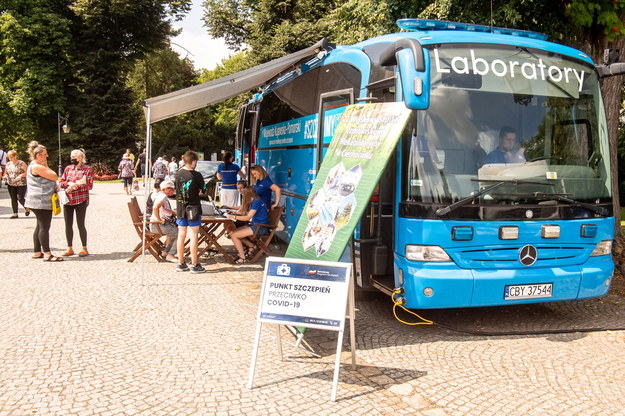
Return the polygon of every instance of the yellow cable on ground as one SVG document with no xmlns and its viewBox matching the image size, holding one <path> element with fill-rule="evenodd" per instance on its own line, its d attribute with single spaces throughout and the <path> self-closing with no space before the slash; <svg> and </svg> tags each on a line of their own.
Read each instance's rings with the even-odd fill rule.
<svg viewBox="0 0 625 416">
<path fill-rule="evenodd" d="M 391 296 L 394 304 L 393 307 L 393 313 L 396 319 L 403 324 L 412 326 L 419 325 L 433 325 L 434 323 L 433 321 L 426 319 L 415 313 L 409 310 L 402 305 L 401 306 L 401 302 L 395 299 L 395 295 L 401 293 L 401 291 L 396 289 L 393 292 Z M 396 310 L 397 306 L 398 306 L 405 311 L 417 317 L 423 321 L 421 322 L 417 322 L 411 323 L 404 321 L 397 316 Z"/>
</svg>

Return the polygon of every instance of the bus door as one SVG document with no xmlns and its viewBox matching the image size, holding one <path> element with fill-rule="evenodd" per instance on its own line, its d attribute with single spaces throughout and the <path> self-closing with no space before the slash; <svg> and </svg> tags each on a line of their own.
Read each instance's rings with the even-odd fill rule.
<svg viewBox="0 0 625 416">
<path fill-rule="evenodd" d="M 254 162 L 254 154 L 256 147 L 256 131 L 255 127 L 257 111 L 256 110 L 256 104 L 248 104 L 240 107 L 236 133 L 235 154 L 235 158 L 240 162 L 240 166 L 248 173 L 250 167 Z"/>
<path fill-rule="evenodd" d="M 342 113 L 347 106 L 354 103 L 354 93 L 352 88 L 320 94 L 319 112 L 316 147 L 316 162 L 314 168 L 314 177 L 316 177 L 317 173 L 334 134 L 334 130 Z"/>
<path fill-rule="evenodd" d="M 395 154 L 390 157 L 387 165 L 372 195 L 354 235 L 354 274 L 358 286 L 365 289 L 374 287 L 389 294 L 394 286 L 393 268 L 394 232 L 388 230 L 394 230 L 394 207 L 396 183 L 396 158 Z M 396 76 L 388 76 L 390 77 L 370 83 L 367 87 L 369 95 L 357 101 L 371 103 L 396 102 Z"/>
</svg>

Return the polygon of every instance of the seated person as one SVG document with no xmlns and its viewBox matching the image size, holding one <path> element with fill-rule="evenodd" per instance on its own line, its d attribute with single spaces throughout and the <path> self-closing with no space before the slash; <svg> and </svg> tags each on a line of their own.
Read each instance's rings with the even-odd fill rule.
<svg viewBox="0 0 625 416">
<path fill-rule="evenodd" d="M 160 254 L 167 262 L 177 262 L 178 260 L 176 256 L 177 246 L 178 226 L 176 225 L 174 212 L 171 207 L 169 197 L 173 196 L 175 191 L 173 182 L 169 181 L 164 181 L 160 183 L 160 190 L 155 196 L 152 214 L 150 218 L 150 222 L 155 223 L 150 225 L 152 232 L 162 232 L 166 237 L 164 251 Z"/>
<path fill-rule="evenodd" d="M 255 246 L 247 237 L 253 235 L 258 228 L 258 235 L 262 235 L 267 233 L 268 229 L 255 224 L 268 224 L 269 218 L 267 207 L 265 203 L 256 193 L 253 187 L 247 187 L 243 189 L 242 198 L 242 206 L 249 206 L 249 210 L 245 215 L 233 214 L 228 214 L 227 217 L 236 220 L 249 221 L 251 224 L 239 227 L 230 233 L 230 236 L 239 256 L 234 263 L 241 264 L 256 254 L 253 250 Z M 247 256 L 244 250 L 244 245 L 246 246 Z"/>
<path fill-rule="evenodd" d="M 517 163 L 521 163 L 525 162 L 524 152 L 524 148 L 516 149 L 516 131 L 511 126 L 505 126 L 501 128 L 499 135 L 499 146 L 487 155 L 484 159 L 484 164 L 494 164 Z"/>
<path fill-rule="evenodd" d="M 249 210 L 249 206 L 244 206 L 241 199 L 241 204 L 237 206 L 230 207 L 222 205 L 221 209 L 222 208 L 227 209 L 230 213 L 238 215 L 245 215 Z M 241 180 L 236 182 L 237 189 L 240 195 L 239 198 L 242 199 L 242 195 L 245 188 L 247 188 L 247 181 Z M 236 220 L 232 229 L 236 228 L 241 227 L 247 224 L 247 221 Z"/>
<path fill-rule="evenodd" d="M 247 182 L 244 180 L 240 180 L 236 182 L 236 187 L 239 194 L 238 200 L 240 204 L 240 202 L 242 197 L 243 190 L 247 187 Z M 222 204 L 221 208 L 229 210 L 239 210 L 241 207 L 241 205 L 235 206 L 230 206 Z"/>
<path fill-rule="evenodd" d="M 153 208 L 155 199 L 158 194 L 161 190 L 160 188 L 161 184 L 164 181 L 161 179 L 156 179 L 154 183 L 154 190 L 148 195 L 146 203 L 146 215 L 147 217 L 151 217 L 153 213 Z"/>
</svg>

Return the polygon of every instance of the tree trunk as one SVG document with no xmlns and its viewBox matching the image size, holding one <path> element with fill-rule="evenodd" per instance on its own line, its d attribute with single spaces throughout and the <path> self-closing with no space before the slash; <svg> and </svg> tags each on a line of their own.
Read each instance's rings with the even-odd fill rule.
<svg viewBox="0 0 625 416">
<path fill-rule="evenodd" d="M 618 171 L 618 131 L 620 119 L 621 97 L 624 77 L 622 75 L 603 78 L 601 87 L 607 119 L 607 124 L 610 142 L 611 177 L 615 226 L 614 232 L 615 238 L 613 249 L 615 264 L 621 275 L 625 277 L 625 239 L 623 235 L 620 223 L 621 218 L 620 213 Z M 607 46 L 612 49 L 620 49 L 622 52 L 625 45 L 625 39 L 621 38 Z M 595 62 L 602 62 L 602 51 L 595 50 L 594 56 Z"/>
</svg>

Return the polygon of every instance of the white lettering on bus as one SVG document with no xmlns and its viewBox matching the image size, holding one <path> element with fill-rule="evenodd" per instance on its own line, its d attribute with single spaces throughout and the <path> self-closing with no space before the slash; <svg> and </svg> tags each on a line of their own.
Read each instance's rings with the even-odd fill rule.
<svg viewBox="0 0 625 416">
<path fill-rule="evenodd" d="M 316 137 L 317 125 L 317 119 L 310 119 L 312 120 L 308 120 L 305 122 L 304 131 L 304 138 L 307 139 L 315 139 Z"/>
<path fill-rule="evenodd" d="M 460 74 L 468 74 L 472 73 L 483 76 L 491 73 L 496 76 L 501 77 L 509 76 L 512 77 L 520 73 L 523 77 L 529 80 L 536 80 L 549 81 L 557 83 L 563 80 L 566 84 L 576 81 L 578 82 L 578 90 L 581 91 L 584 79 L 586 73 L 570 67 L 560 67 L 553 65 L 548 67 L 540 57 L 536 62 L 505 61 L 500 59 L 495 59 L 489 63 L 486 59 L 476 56 L 475 50 L 471 49 L 469 57 L 463 56 L 456 56 L 451 59 L 449 68 L 443 67 L 439 56 L 438 49 L 434 48 L 435 67 L 438 72 L 443 74 L 453 72 Z M 520 67 L 520 71 L 515 72 L 515 67 Z"/>
</svg>

